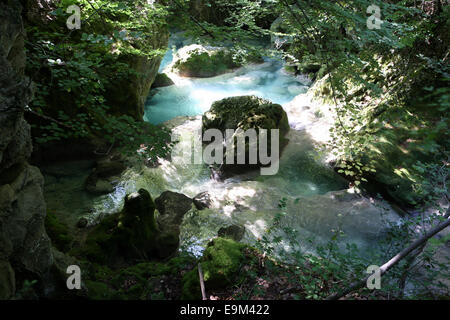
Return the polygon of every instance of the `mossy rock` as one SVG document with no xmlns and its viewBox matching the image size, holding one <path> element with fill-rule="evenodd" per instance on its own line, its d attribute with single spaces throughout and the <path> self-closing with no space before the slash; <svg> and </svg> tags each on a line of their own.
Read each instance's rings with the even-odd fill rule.
<svg viewBox="0 0 450 320">
<path fill-rule="evenodd" d="M 226 49 L 212 50 L 208 50 L 201 46 L 195 45 L 184 48 L 183 54 L 187 55 L 187 56 L 180 58 L 173 63 L 173 70 L 182 76 L 187 77 L 207 78 L 223 74 L 241 66 L 239 62 L 234 59 L 232 53 Z"/>
<path fill-rule="evenodd" d="M 113 263 L 116 260 L 122 258 L 126 260 L 131 259 L 137 259 L 152 255 L 156 248 L 156 243 L 159 230 L 157 228 L 155 217 L 155 205 L 149 193 L 146 190 L 142 189 L 137 192 L 126 196 L 124 208 L 120 213 L 113 214 L 103 219 L 99 225 L 95 226 L 80 249 L 74 253 L 83 256 L 94 262 L 105 264 Z"/>
<path fill-rule="evenodd" d="M 154 89 L 156 88 L 167 87 L 175 84 L 174 83 L 165 73 L 159 73 L 156 77 L 154 82 L 153 83 L 152 88 Z"/>
<path fill-rule="evenodd" d="M 85 284 L 87 288 L 87 294 L 89 298 L 89 299 L 96 300 L 110 300 L 114 292 L 115 291 L 111 289 L 104 283 L 95 281 L 87 280 L 86 279 Z"/>
<path fill-rule="evenodd" d="M 217 76 L 229 72 L 246 64 L 251 63 L 263 63 L 264 61 L 263 57 L 256 51 L 251 51 L 244 53 L 235 54 L 231 49 L 223 48 L 209 48 L 199 45 L 190 45 L 179 50 L 176 55 L 172 66 L 172 70 L 185 77 L 190 77 L 205 78 Z"/>
<path fill-rule="evenodd" d="M 245 258 L 244 251 L 245 245 L 237 242 L 233 240 L 219 237 L 210 242 L 205 250 L 204 254 L 200 261 L 203 272 L 206 290 L 210 290 L 224 288 L 234 283 L 239 273 L 239 270 Z M 195 268 L 186 274 L 183 278 L 182 299 L 192 300 L 201 298 L 200 286 L 198 272 L 197 268 Z"/>
<path fill-rule="evenodd" d="M 203 133 L 209 129 L 219 129 L 225 137 L 227 128 L 236 130 L 233 137 L 234 142 L 233 146 L 235 150 L 234 154 L 236 160 L 237 154 L 237 141 L 240 136 L 244 134 L 246 130 L 253 129 L 259 134 L 261 129 L 267 129 L 268 138 L 268 151 L 272 155 L 271 133 L 271 129 L 275 129 L 279 130 L 279 138 L 278 143 L 280 155 L 287 142 L 285 136 L 290 130 L 287 114 L 283 109 L 281 105 L 272 103 L 271 101 L 254 96 L 240 96 L 228 98 L 214 102 L 210 110 L 203 115 L 202 120 L 203 128 L 202 126 Z M 222 171 L 226 174 L 259 168 L 260 164 L 252 165 L 248 164 L 242 165 L 231 165 L 227 164 L 222 166 Z M 250 144 L 247 139 L 245 143 L 246 161 L 248 162 L 249 156 Z M 259 160 L 259 146 L 257 146 L 257 156 Z"/>
<path fill-rule="evenodd" d="M 148 299 L 151 295 L 154 299 L 154 290 L 155 285 L 159 285 L 161 278 L 172 279 L 180 279 L 182 271 L 186 269 L 195 262 L 193 257 L 183 255 L 175 257 L 165 262 L 145 262 L 119 269 L 113 270 L 103 265 L 95 264 L 91 264 L 87 277 L 89 278 L 86 284 L 88 291 L 88 298 L 92 299 L 96 299 L 133 300 Z M 165 299 L 164 293 L 161 291 L 159 299 Z"/>
<path fill-rule="evenodd" d="M 210 129 L 218 129 L 223 132 L 227 129 L 236 129 L 240 128 L 244 130 L 252 128 L 259 129 L 280 129 L 280 137 L 284 137 L 290 129 L 287 116 L 281 105 L 272 103 L 271 101 L 254 96 L 238 96 L 227 98 L 214 102 L 210 110 L 204 114 L 202 119 L 203 125 L 203 131 Z"/>
<path fill-rule="evenodd" d="M 59 250 L 63 252 L 67 252 L 69 250 L 74 239 L 70 232 L 69 227 L 65 223 L 61 221 L 55 213 L 49 212 L 46 217 L 45 221 L 45 225 L 46 231 L 51 240 L 53 245 Z"/>
<path fill-rule="evenodd" d="M 130 194 L 126 196 L 123 210 L 119 213 L 113 214 L 103 219 L 100 224 L 94 227 L 89 233 L 84 243 L 80 247 L 71 252 L 78 257 L 85 257 L 90 261 L 102 264 L 111 265 L 124 261 L 128 263 L 138 260 L 165 259 L 176 253 L 179 246 L 179 225 L 173 224 L 159 226 L 156 220 L 155 213 L 156 206 L 149 193 L 141 188 L 138 192 Z"/>
</svg>

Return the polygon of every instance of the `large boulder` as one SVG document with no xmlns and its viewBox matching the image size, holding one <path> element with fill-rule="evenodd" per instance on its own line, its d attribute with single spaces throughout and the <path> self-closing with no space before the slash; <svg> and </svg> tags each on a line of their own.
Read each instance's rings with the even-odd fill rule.
<svg viewBox="0 0 450 320">
<path fill-rule="evenodd" d="M 210 47 L 194 44 L 182 48 L 175 54 L 172 66 L 173 71 L 184 77 L 190 77 L 205 78 L 217 76 L 234 70 L 248 63 L 260 63 L 264 62 L 263 58 L 257 53 L 249 53 L 241 55 L 234 54 L 232 50 L 220 47 Z"/>
<path fill-rule="evenodd" d="M 137 192 L 126 196 L 124 206 L 122 211 L 107 217 L 89 233 L 85 243 L 81 248 L 72 252 L 76 255 L 84 256 L 93 261 L 109 264 L 113 264 L 122 259 L 126 261 L 137 259 L 150 258 L 155 256 L 157 244 L 158 230 L 155 217 L 155 205 L 149 193 L 146 190 L 142 189 Z"/>
<path fill-rule="evenodd" d="M 199 260 L 203 271 L 205 287 L 210 290 L 227 288 L 225 287 L 232 285 L 239 276 L 239 270 L 245 258 L 244 250 L 246 246 L 233 240 L 219 237 L 211 241 L 205 250 L 202 258 Z M 197 268 L 195 268 L 183 276 L 182 299 L 193 300 L 201 299 L 201 295 L 200 286 Z"/>
<path fill-rule="evenodd" d="M 169 191 L 164 191 L 155 201 L 156 207 L 162 216 L 169 216 L 173 217 L 174 221 L 178 222 L 182 218 L 186 212 L 190 210 L 192 205 L 192 199 L 188 197 L 183 194 L 178 193 Z"/>
<path fill-rule="evenodd" d="M 234 59 L 232 54 L 228 49 L 205 47 L 201 45 L 194 44 L 181 49 L 175 54 L 172 70 L 184 77 L 190 77 L 205 78 L 217 76 L 231 71 L 241 66 L 239 62 Z"/>
<path fill-rule="evenodd" d="M 121 212 L 108 216 L 90 231 L 84 244 L 71 252 L 77 256 L 83 256 L 93 261 L 110 265 L 124 262 L 131 263 L 137 260 L 165 259 L 176 253 L 179 246 L 180 224 L 185 213 L 190 209 L 192 200 L 183 195 L 171 193 L 166 193 L 169 197 L 157 198 L 160 215 L 158 219 L 155 213 L 156 205 L 147 190 L 142 189 L 126 196 L 124 206 Z"/>
<path fill-rule="evenodd" d="M 237 139 L 243 135 L 246 130 L 253 129 L 259 134 L 261 129 L 267 129 L 268 139 L 267 147 L 270 155 L 272 150 L 271 139 L 271 129 L 279 129 L 279 150 L 280 154 L 287 142 L 285 135 L 289 132 L 290 128 L 287 115 L 281 105 L 272 103 L 271 101 L 254 96 L 239 96 L 224 99 L 213 103 L 211 109 L 202 116 L 202 127 L 203 133 L 209 129 L 216 129 L 220 130 L 225 138 L 227 129 L 234 129 L 233 142 L 234 154 L 236 163 L 237 151 Z M 255 146 L 258 152 L 258 160 L 256 165 L 252 165 L 248 164 L 250 143 L 247 139 L 245 143 L 246 159 L 247 164 L 226 164 L 225 158 L 221 170 L 225 173 L 239 172 L 260 167 L 259 146 Z"/>
</svg>

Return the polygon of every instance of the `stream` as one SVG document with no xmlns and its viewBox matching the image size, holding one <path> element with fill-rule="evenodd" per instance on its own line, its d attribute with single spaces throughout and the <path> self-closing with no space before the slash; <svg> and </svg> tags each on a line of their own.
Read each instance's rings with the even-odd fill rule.
<svg viewBox="0 0 450 320">
<path fill-rule="evenodd" d="M 352 243 L 361 248 L 374 248 L 386 231 L 388 222 L 394 223 L 399 221 L 397 214 L 385 203 L 355 194 L 353 190 L 348 188 L 348 182 L 338 175 L 327 165 L 328 155 L 321 152 L 321 144 L 328 139 L 328 130 L 333 120 L 327 111 L 329 107 L 316 103 L 308 92 L 310 83 L 306 77 L 292 75 L 284 71 L 283 62 L 267 59 L 263 64 L 247 66 L 221 76 L 205 79 L 194 79 L 182 78 L 170 72 L 170 63 L 174 53 L 170 49 L 162 63 L 160 71 L 165 71 L 174 82 L 173 86 L 154 90 L 146 105 L 145 120 L 154 124 L 164 123 L 173 129 L 173 133 L 180 138 L 170 161 L 160 160 L 161 164 L 158 168 L 129 169 L 122 176 L 113 193 L 98 197 L 87 195 L 83 188 L 84 181 L 89 173 L 90 162 L 77 162 L 61 165 L 56 164 L 43 169 L 46 180 L 45 194 L 50 210 L 61 212 L 70 226 L 74 226 L 80 217 L 88 215 L 94 217 L 119 210 L 126 194 L 145 187 L 155 199 L 166 189 L 192 197 L 207 190 L 214 198 L 213 207 L 200 211 L 193 208 L 185 217 L 181 233 L 182 248 L 199 256 L 210 238 L 216 236 L 219 228 L 233 224 L 244 225 L 246 230 L 243 242 L 251 243 L 263 235 L 277 212 L 279 201 L 285 197 L 287 205 L 282 224 L 298 231 L 298 241 L 302 250 L 314 252 L 308 241 L 312 236 L 318 243 L 326 243 L 339 228 L 346 234 L 344 243 Z M 281 156 L 279 172 L 273 176 L 261 176 L 253 172 L 218 182 L 210 179 L 210 171 L 207 165 L 194 165 L 176 151 L 191 143 L 190 134 L 201 127 L 201 115 L 208 110 L 214 101 L 237 95 L 256 95 L 282 105 L 288 115 L 291 130 L 287 137 L 289 141 Z M 173 45 L 178 48 L 184 44 L 171 39 Z M 286 242 L 284 250 L 292 250 Z"/>
</svg>

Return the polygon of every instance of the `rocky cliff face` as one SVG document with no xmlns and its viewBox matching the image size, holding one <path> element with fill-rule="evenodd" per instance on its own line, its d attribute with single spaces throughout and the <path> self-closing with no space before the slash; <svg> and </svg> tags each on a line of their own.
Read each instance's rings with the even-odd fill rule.
<svg viewBox="0 0 450 320">
<path fill-rule="evenodd" d="M 51 251 L 51 244 L 44 227 L 44 221 L 46 213 L 46 207 L 43 196 L 43 178 L 38 168 L 29 165 L 27 161 L 32 151 L 30 128 L 23 116 L 23 111 L 31 98 L 31 91 L 28 79 L 24 77 L 25 60 L 24 41 L 24 31 L 21 16 L 21 8 L 18 1 L 7 1 L 0 3 L 0 299 L 7 299 L 14 296 L 18 279 L 23 277 L 29 280 L 39 279 L 48 271 L 53 262 Z"/>
</svg>

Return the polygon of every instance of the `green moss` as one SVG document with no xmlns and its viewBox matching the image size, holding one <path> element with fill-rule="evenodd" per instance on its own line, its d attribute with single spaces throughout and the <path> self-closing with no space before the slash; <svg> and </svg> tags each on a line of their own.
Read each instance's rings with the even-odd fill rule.
<svg viewBox="0 0 450 320">
<path fill-rule="evenodd" d="M 198 300 L 202 298 L 199 280 L 199 276 L 197 272 L 197 268 L 194 269 L 183 276 L 182 298 L 184 300 Z"/>
<path fill-rule="evenodd" d="M 60 221 L 56 214 L 48 212 L 45 221 L 45 227 L 48 235 L 52 241 L 52 244 L 59 250 L 63 252 L 67 252 L 70 248 L 73 238 L 70 233 L 68 226 L 64 223 Z"/>
<path fill-rule="evenodd" d="M 88 235 L 84 244 L 79 248 L 72 251 L 72 254 L 96 263 L 109 265 L 121 260 L 132 261 L 139 259 L 147 259 L 158 256 L 159 248 L 167 245 L 158 238 L 160 234 L 155 219 L 155 205 L 149 193 L 142 189 L 135 193 L 126 196 L 124 208 L 121 212 L 109 216 L 102 220 L 100 224 L 93 228 Z"/>
<path fill-rule="evenodd" d="M 183 61 L 179 59 L 174 65 L 174 69 L 178 71 L 183 76 L 204 78 L 216 76 L 227 72 L 232 69 L 240 67 L 242 65 L 233 59 L 231 52 L 224 50 L 218 50 L 211 53 L 195 50 L 191 52 L 189 57 Z"/>
<path fill-rule="evenodd" d="M 87 290 L 88 297 L 93 300 L 109 300 L 114 292 L 113 290 L 109 289 L 107 285 L 105 283 L 94 281 L 86 280 L 85 283 Z"/>
<path fill-rule="evenodd" d="M 165 87 L 169 86 L 174 85 L 174 82 L 164 73 L 160 73 L 156 76 L 155 80 L 152 85 L 152 88 L 156 88 Z"/>
<path fill-rule="evenodd" d="M 227 129 L 242 129 L 243 131 L 234 133 L 234 148 L 237 149 L 237 144 L 238 138 L 243 136 L 246 130 L 253 129 L 257 132 L 261 129 L 266 129 L 268 137 L 268 150 L 271 150 L 272 146 L 271 129 L 279 129 L 279 152 L 287 145 L 286 135 L 290 129 L 288 118 L 281 105 L 272 103 L 271 101 L 254 96 L 238 96 L 224 99 L 214 102 L 210 110 L 203 115 L 202 120 L 202 128 L 203 132 L 209 129 L 219 129 L 224 134 Z M 227 174 L 261 166 L 260 165 L 226 165 L 222 166 L 222 171 L 227 173 Z M 250 146 L 247 138 L 245 143 L 246 159 L 250 158 L 248 154 Z M 235 149 L 235 158 L 238 153 Z"/>
<path fill-rule="evenodd" d="M 201 260 L 200 261 L 203 271 L 205 285 L 207 289 L 216 289 L 225 287 L 232 284 L 236 279 L 241 265 L 245 258 L 243 251 L 243 249 L 247 246 L 230 239 L 222 238 L 216 238 L 207 247 Z M 183 278 L 182 299 L 196 299 L 200 298 L 200 287 L 197 268 L 195 268 L 186 274 Z"/>
<path fill-rule="evenodd" d="M 90 232 L 85 242 L 81 247 L 73 249 L 70 253 L 75 256 L 86 259 L 92 262 L 96 262 L 102 264 L 107 264 L 113 256 L 118 254 L 116 246 L 112 242 L 112 231 L 117 226 L 118 220 L 118 215 L 116 214 L 107 217 L 97 226 Z"/>
</svg>

